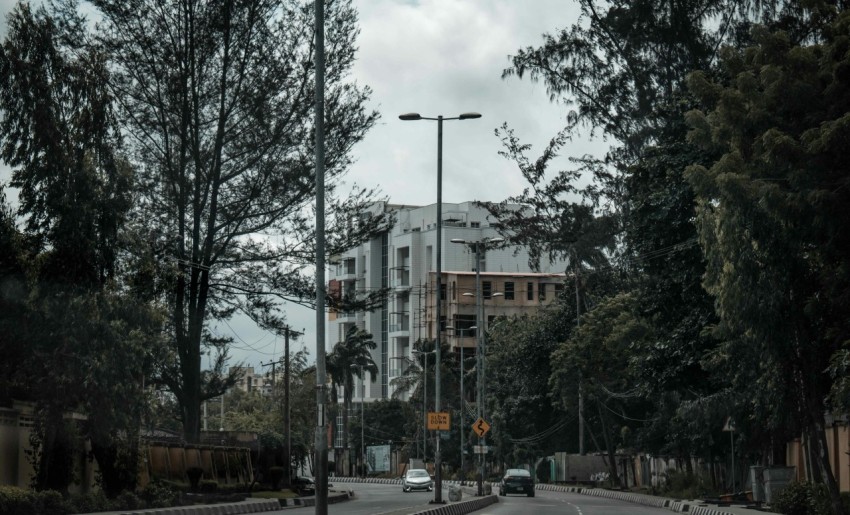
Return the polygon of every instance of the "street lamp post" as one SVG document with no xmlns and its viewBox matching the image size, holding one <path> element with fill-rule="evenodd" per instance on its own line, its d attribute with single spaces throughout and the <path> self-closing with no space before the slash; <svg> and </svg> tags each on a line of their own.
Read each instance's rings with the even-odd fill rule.
<svg viewBox="0 0 850 515">
<path fill-rule="evenodd" d="M 451 242 L 469 246 L 475 253 L 476 308 L 477 330 L 476 335 L 477 339 L 476 360 L 478 391 L 477 410 L 479 418 L 483 419 L 485 415 L 483 407 L 484 401 L 484 381 L 485 377 L 484 370 L 484 333 L 485 327 L 480 273 L 481 263 L 481 254 L 486 252 L 487 246 L 505 241 L 500 237 L 486 238 L 479 241 L 467 241 L 463 239 L 452 239 Z M 483 452 L 479 452 L 479 473 L 477 485 L 477 494 L 480 496 L 484 495 L 483 483 L 484 479 L 484 465 Z M 486 446 L 486 436 L 479 437 L 479 445 L 481 449 Z"/>
<path fill-rule="evenodd" d="M 440 339 L 441 329 L 441 297 L 442 293 L 441 282 L 441 274 L 442 202 L 442 129 L 444 120 L 457 120 L 476 119 L 481 117 L 480 113 L 468 112 L 455 117 L 444 117 L 440 115 L 436 118 L 424 117 L 417 113 L 400 114 L 399 119 L 406 121 L 433 120 L 438 122 L 437 161 L 437 194 L 436 217 L 436 283 L 435 290 L 436 300 L 435 304 L 436 318 L 436 354 L 435 399 L 435 411 L 440 412 L 441 377 L 440 379 L 440 350 L 441 344 Z M 438 429 L 437 434 L 435 453 L 435 503 L 443 503 L 442 496 L 442 481 L 440 447 L 440 436 Z"/>
<path fill-rule="evenodd" d="M 365 468 L 365 439 L 364 434 L 365 420 L 364 415 L 365 393 L 365 378 L 362 364 L 360 365 L 350 365 L 353 367 L 359 367 L 360 377 L 362 385 L 361 392 L 361 417 L 360 421 L 361 429 L 361 451 L 360 455 L 361 471 L 361 478 L 363 475 L 363 471 Z"/>
<path fill-rule="evenodd" d="M 465 367 L 464 364 L 464 344 L 463 340 L 465 332 L 470 330 L 477 329 L 477 326 L 472 326 L 464 329 L 460 328 L 456 329 L 461 333 L 461 340 L 459 345 L 460 349 L 460 415 L 459 419 L 460 423 L 459 433 L 460 445 L 460 462 L 461 480 L 463 482 L 465 473 L 464 458 L 464 448 L 465 440 L 464 436 L 465 420 L 465 407 L 464 384 Z"/>
<path fill-rule="evenodd" d="M 427 437 L 428 433 L 427 424 L 428 417 L 427 410 L 427 405 L 426 401 L 427 397 L 427 370 L 428 356 L 432 354 L 436 354 L 436 350 L 426 351 L 416 350 L 412 351 L 414 354 L 423 355 L 423 464 L 427 458 Z"/>
</svg>

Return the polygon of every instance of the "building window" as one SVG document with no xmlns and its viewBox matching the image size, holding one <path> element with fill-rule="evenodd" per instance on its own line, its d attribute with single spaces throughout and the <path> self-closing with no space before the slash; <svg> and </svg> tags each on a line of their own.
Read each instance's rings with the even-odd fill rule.
<svg viewBox="0 0 850 515">
<path fill-rule="evenodd" d="M 563 283 L 556 283 L 554 286 L 555 296 L 556 298 L 561 296 L 565 288 Z"/>
<path fill-rule="evenodd" d="M 490 281 L 482 281 L 482 295 L 484 299 L 490 299 L 492 296 L 492 282 Z"/>
<path fill-rule="evenodd" d="M 527 300 L 529 301 L 533 301 L 534 299 L 534 283 L 532 282 L 528 282 L 527 285 Z"/>
<path fill-rule="evenodd" d="M 539 300 L 543 302 L 546 298 L 546 290 L 547 284 L 542 282 L 539 286 Z"/>
<path fill-rule="evenodd" d="M 473 228 L 480 228 L 480 222 L 470 222 L 470 227 Z"/>
<path fill-rule="evenodd" d="M 456 281 L 452 281 L 452 300 L 456 300 L 457 296 L 456 285 Z"/>
<path fill-rule="evenodd" d="M 504 299 L 507 300 L 514 300 L 514 282 L 505 282 L 504 287 Z"/>
<path fill-rule="evenodd" d="M 442 301 L 446 300 L 447 286 L 447 284 L 443 283 L 441 283 L 440 287 L 441 291 L 440 300 Z"/>
</svg>

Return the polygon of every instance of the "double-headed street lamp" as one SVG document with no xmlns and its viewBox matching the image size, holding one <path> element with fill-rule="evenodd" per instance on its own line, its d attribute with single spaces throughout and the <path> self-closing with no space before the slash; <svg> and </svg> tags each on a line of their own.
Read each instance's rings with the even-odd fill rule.
<svg viewBox="0 0 850 515">
<path fill-rule="evenodd" d="M 435 402 L 435 411 L 440 412 L 441 379 L 440 374 L 440 351 L 441 343 L 440 339 L 442 314 L 441 309 L 441 274 L 442 202 L 442 129 L 444 120 L 457 120 L 476 119 L 481 117 L 480 113 L 468 112 L 455 117 L 424 117 L 417 113 L 400 114 L 399 119 L 406 121 L 431 120 L 438 122 L 437 155 L 437 194 L 436 217 L 436 280 L 435 292 L 436 298 L 435 308 L 436 312 L 436 353 Z M 442 496 L 442 481 L 440 447 L 440 436 L 438 429 L 437 434 L 435 454 L 435 503 L 443 503 Z"/>
<path fill-rule="evenodd" d="M 505 241 L 500 237 L 487 238 L 477 241 L 469 241 L 462 239 L 452 239 L 451 242 L 466 245 L 475 252 L 476 263 L 475 267 L 476 287 L 476 316 L 478 329 L 476 333 L 477 338 L 476 359 L 478 386 L 478 392 L 477 409 L 479 418 L 483 419 L 485 414 L 483 409 L 484 399 L 484 351 L 484 332 L 485 328 L 484 321 L 483 302 L 480 273 L 481 263 L 481 255 L 486 253 L 487 248 Z M 484 465 L 483 452 L 479 452 L 478 496 L 483 495 Z M 480 437 L 480 447 L 486 446 L 486 437 Z"/>
</svg>

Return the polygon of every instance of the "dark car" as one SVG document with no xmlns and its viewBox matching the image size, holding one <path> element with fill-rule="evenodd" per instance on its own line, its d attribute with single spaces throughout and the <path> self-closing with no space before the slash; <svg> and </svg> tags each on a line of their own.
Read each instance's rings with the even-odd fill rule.
<svg viewBox="0 0 850 515">
<path fill-rule="evenodd" d="M 529 497 L 534 497 L 535 494 L 533 477 L 529 471 L 522 469 L 508 469 L 499 484 L 499 495 L 505 496 L 510 493 L 524 493 Z"/>
<path fill-rule="evenodd" d="M 434 486 L 433 480 L 427 470 L 423 469 L 410 469 L 405 474 L 402 479 L 403 492 L 409 492 L 413 490 L 423 490 L 432 491 Z"/>
<path fill-rule="evenodd" d="M 297 476 L 293 477 L 291 482 L 292 490 L 296 491 L 300 495 L 310 495 L 315 494 L 316 489 L 315 482 L 312 478 L 303 476 Z"/>
<path fill-rule="evenodd" d="M 316 491 L 316 487 L 314 479 L 306 476 L 296 476 L 291 480 L 292 489 L 300 495 L 314 495 Z M 333 484 L 329 482 L 327 486 L 332 488 Z"/>
</svg>

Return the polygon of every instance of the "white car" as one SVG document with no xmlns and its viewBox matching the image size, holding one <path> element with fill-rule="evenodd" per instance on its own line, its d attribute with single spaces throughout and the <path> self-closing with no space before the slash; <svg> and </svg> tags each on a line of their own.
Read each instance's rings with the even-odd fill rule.
<svg viewBox="0 0 850 515">
<path fill-rule="evenodd" d="M 432 491 L 434 486 L 433 480 L 427 470 L 423 469 L 410 469 L 405 474 L 402 479 L 403 492 L 410 492 L 413 490 L 423 490 Z"/>
</svg>

